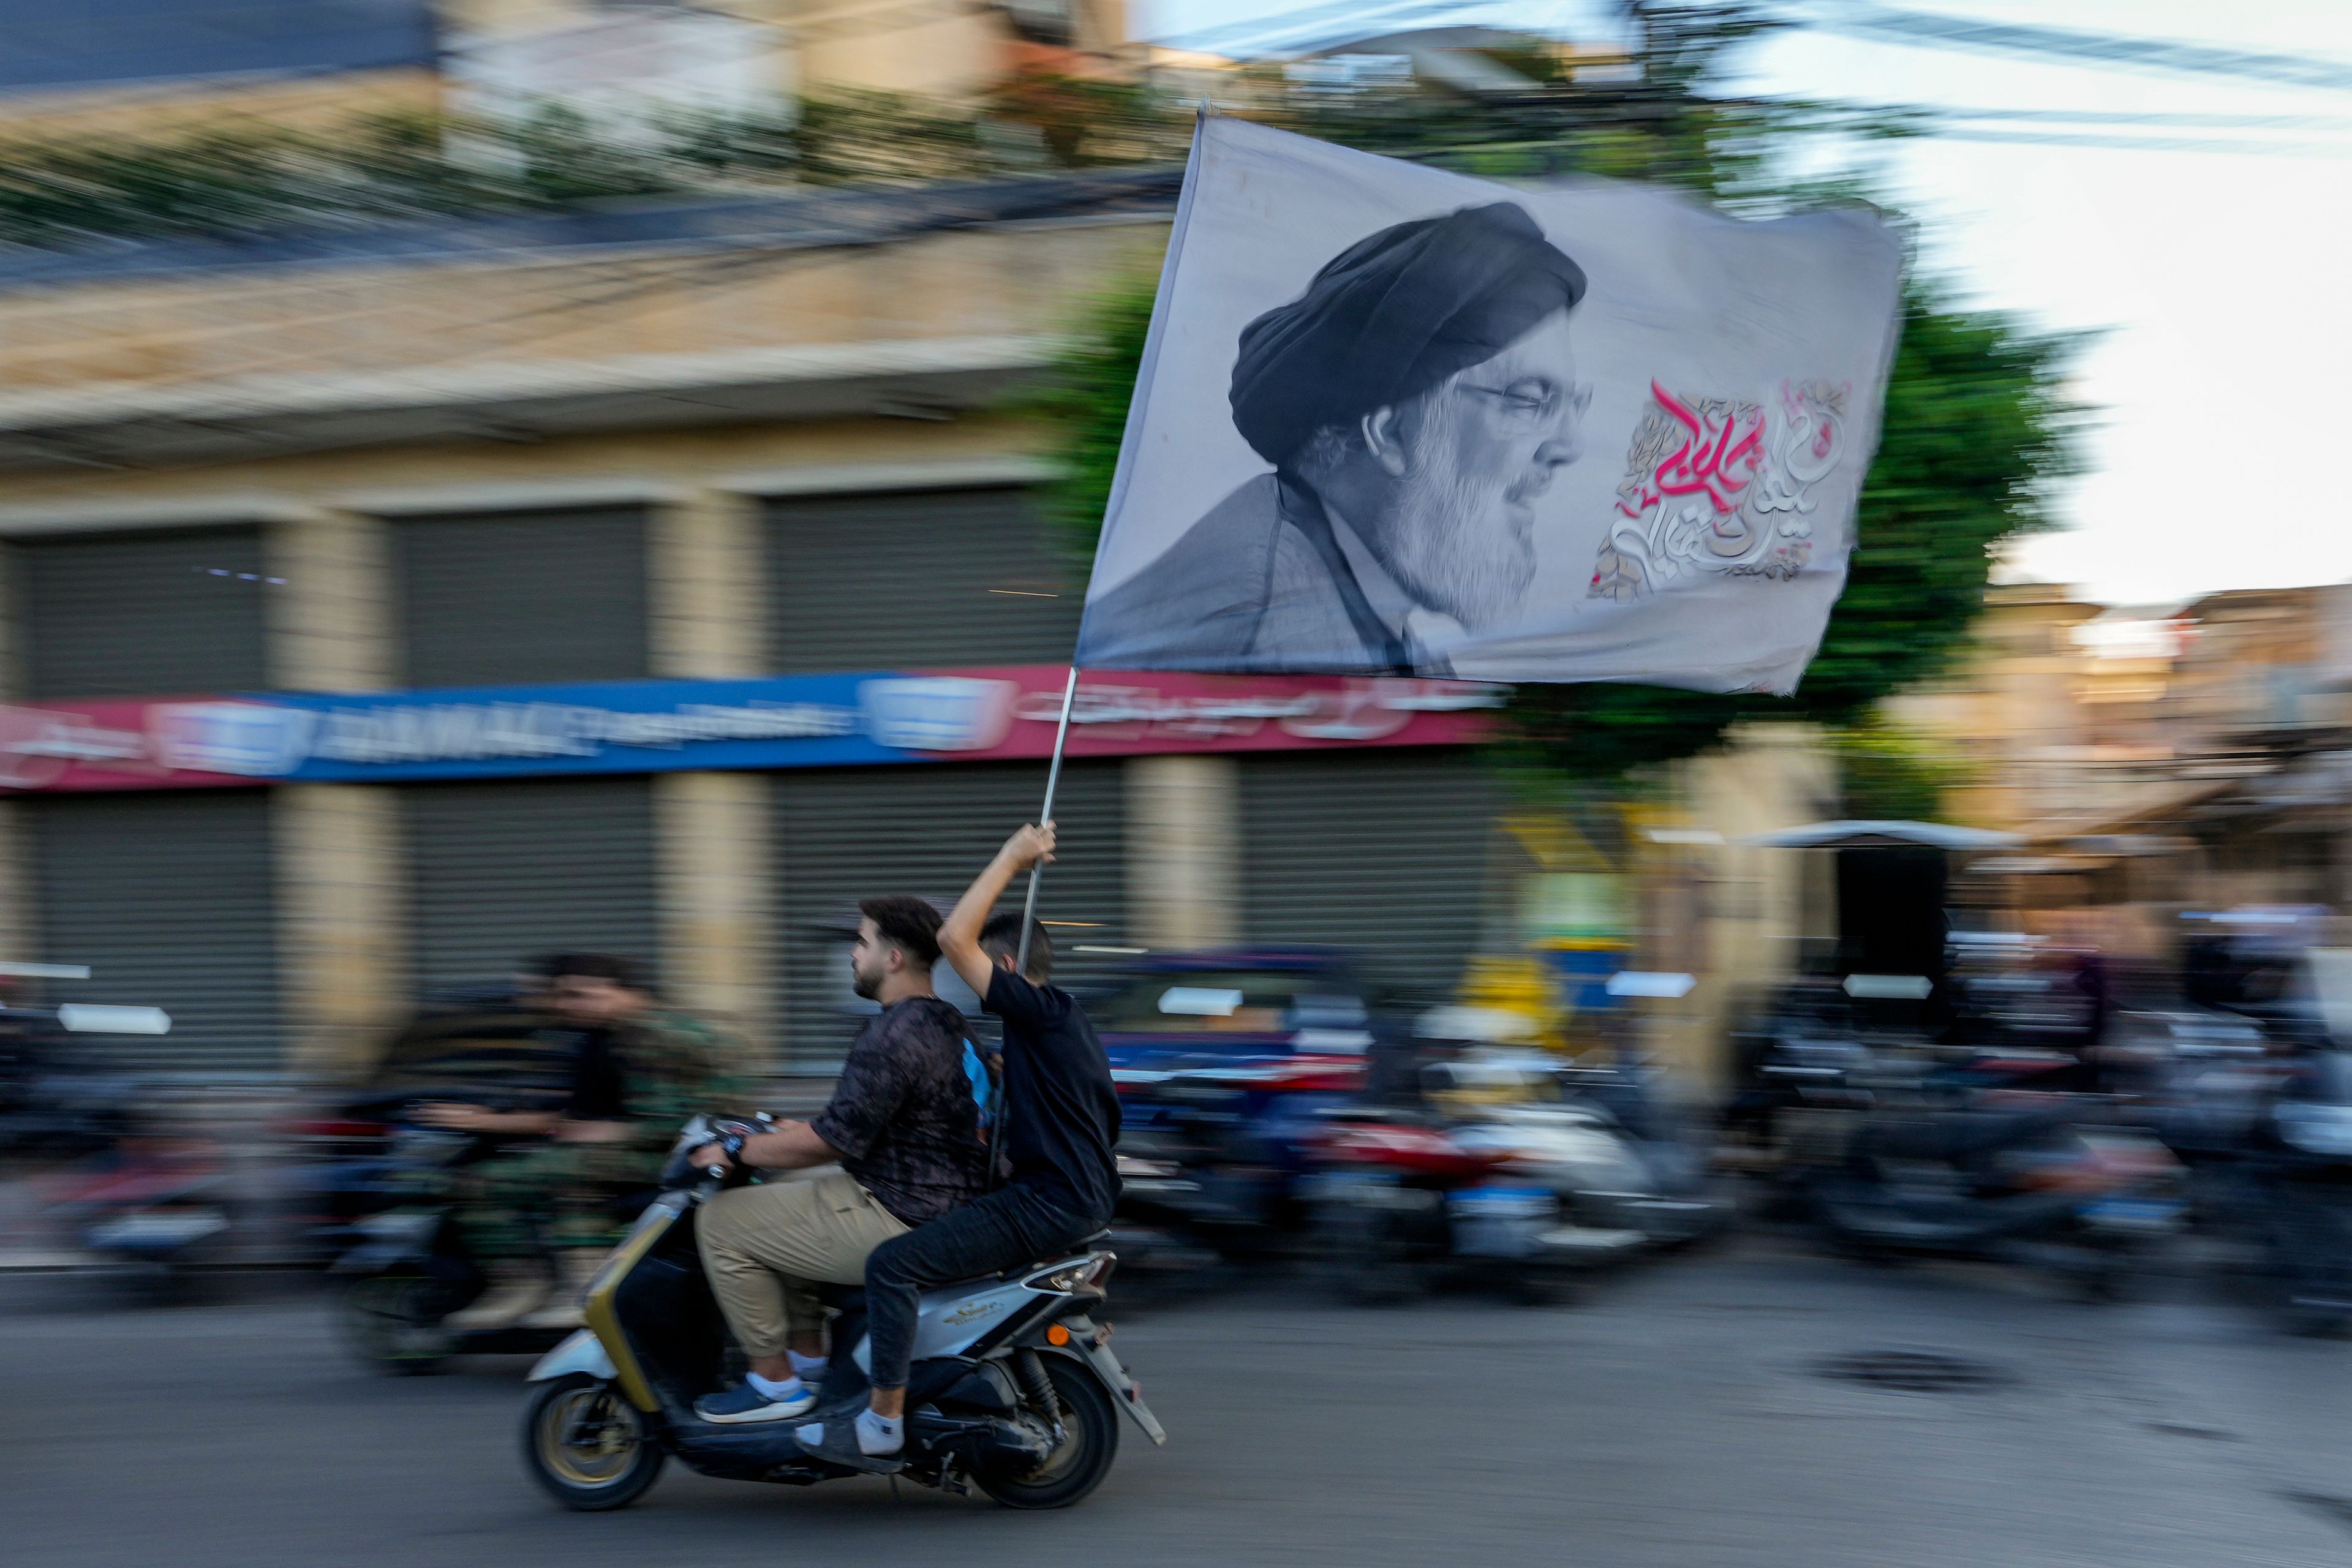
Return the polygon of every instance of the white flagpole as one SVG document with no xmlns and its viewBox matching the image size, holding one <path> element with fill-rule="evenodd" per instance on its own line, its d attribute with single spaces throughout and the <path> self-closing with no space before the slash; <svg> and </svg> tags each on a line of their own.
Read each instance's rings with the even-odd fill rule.
<svg viewBox="0 0 2352 1568">
<path fill-rule="evenodd" d="M 1201 152 L 1201 129 L 1216 110 L 1205 93 L 1201 101 L 1174 226 L 1155 299 L 1152 332 L 1147 342 L 1143 374 L 1139 374 L 1133 397 L 1140 404 L 1160 322 L 1165 319 L 1174 279 L 1174 260 L 1180 250 L 1191 207 Z M 1079 673 L 1075 658 L 1068 674 L 1039 822 L 1051 820 L 1070 724 Z M 1043 861 L 1032 869 L 1026 894 L 1015 969 L 1025 971 L 1038 901 Z M 1138 433 L 1132 406 L 1129 425 L 1124 433 L 1106 516 L 1115 509 L 1131 468 Z"/>
<path fill-rule="evenodd" d="M 1044 823 L 1051 820 L 1068 733 L 1079 671 L 1074 663 L 1068 673 L 1039 822 Z M 1015 969 L 1025 973 L 1044 864 L 1042 860 L 1033 867 L 1026 892 Z"/>
</svg>

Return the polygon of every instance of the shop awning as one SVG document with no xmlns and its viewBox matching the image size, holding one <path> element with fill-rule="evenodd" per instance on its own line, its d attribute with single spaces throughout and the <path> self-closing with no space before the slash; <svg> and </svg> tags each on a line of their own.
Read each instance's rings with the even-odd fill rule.
<svg viewBox="0 0 2352 1568">
<path fill-rule="evenodd" d="M 1743 844 L 1770 847 L 1833 848 L 1919 846 L 1955 851 L 1985 850 L 2015 847 L 2026 842 L 2022 836 L 1943 824 L 1895 820 L 1843 820 L 1810 824 L 1741 838 Z"/>
</svg>

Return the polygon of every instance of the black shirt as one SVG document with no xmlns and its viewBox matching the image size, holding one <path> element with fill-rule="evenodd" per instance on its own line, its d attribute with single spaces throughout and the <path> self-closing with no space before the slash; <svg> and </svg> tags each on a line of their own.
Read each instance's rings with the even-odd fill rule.
<svg viewBox="0 0 2352 1568">
<path fill-rule="evenodd" d="M 572 1087 L 563 1115 L 574 1121 L 613 1121 L 625 1119 L 626 1113 L 625 1083 L 609 1029 L 595 1028 L 583 1031 L 578 1042 Z"/>
<path fill-rule="evenodd" d="M 984 1193 L 988 1184 L 987 1149 L 980 1138 L 977 1105 L 962 1063 L 966 1022 L 957 1008 L 934 996 L 903 999 L 866 1022 L 850 1048 L 830 1102 L 810 1123 L 814 1132 L 843 1155 L 842 1167 L 898 1220 L 911 1226 L 931 1220 Z"/>
<path fill-rule="evenodd" d="M 1002 1137 L 1013 1180 L 1078 1218 L 1108 1221 L 1118 1193 L 1113 1150 L 1120 1125 L 1120 1109 L 1108 1058 L 1081 1005 L 1065 990 L 1034 984 L 1002 967 L 993 971 L 982 1006 L 1003 1021 Z"/>
</svg>

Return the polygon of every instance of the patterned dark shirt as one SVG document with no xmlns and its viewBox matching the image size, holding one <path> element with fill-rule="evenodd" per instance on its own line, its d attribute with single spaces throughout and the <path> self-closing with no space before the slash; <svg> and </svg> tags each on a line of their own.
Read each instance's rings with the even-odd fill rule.
<svg viewBox="0 0 2352 1568">
<path fill-rule="evenodd" d="M 829 1104 L 810 1123 L 815 1132 L 843 1155 L 842 1167 L 895 1216 L 910 1226 L 925 1223 L 982 1194 L 987 1188 L 987 1152 L 979 1133 L 978 1109 L 962 1061 L 967 1023 L 957 1009 L 934 996 L 898 1002 L 867 1022 L 851 1047 Z"/>
</svg>

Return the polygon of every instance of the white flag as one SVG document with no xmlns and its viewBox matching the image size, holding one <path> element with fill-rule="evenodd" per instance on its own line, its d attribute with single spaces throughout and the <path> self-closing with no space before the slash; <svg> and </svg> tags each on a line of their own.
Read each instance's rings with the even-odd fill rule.
<svg viewBox="0 0 2352 1568">
<path fill-rule="evenodd" d="M 1794 691 L 1843 584 L 1856 500 L 1874 448 L 1897 325 L 1902 247 L 1887 225 L 1861 209 L 1740 222 L 1661 189 L 1601 183 L 1516 189 L 1343 149 L 1229 118 L 1209 117 L 1197 135 L 1090 584 L 1076 658 L 1082 668 L 1219 671 L 1402 672 L 1511 681 L 1632 680 L 1716 690 Z"/>
</svg>

